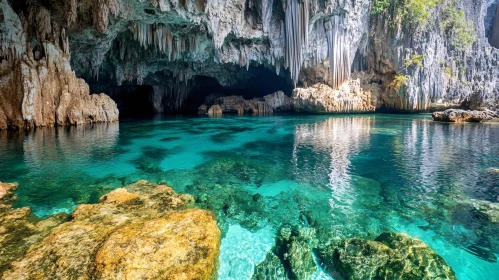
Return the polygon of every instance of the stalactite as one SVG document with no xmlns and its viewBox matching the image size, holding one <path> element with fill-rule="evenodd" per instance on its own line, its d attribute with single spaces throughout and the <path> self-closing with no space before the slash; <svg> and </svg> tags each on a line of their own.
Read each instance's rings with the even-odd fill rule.
<svg viewBox="0 0 499 280">
<path fill-rule="evenodd" d="M 350 50 L 348 44 L 348 40 L 346 31 L 343 25 L 344 17 L 337 15 L 331 17 L 331 19 L 325 23 L 326 30 L 326 34 L 328 38 L 328 42 L 330 63 L 330 72 L 331 86 L 335 89 L 339 88 L 343 82 L 347 80 L 350 76 L 352 63 L 350 57 Z"/>
<path fill-rule="evenodd" d="M 133 29 L 134 39 L 139 42 L 141 48 L 147 49 L 150 46 L 164 54 L 167 55 L 169 60 L 177 60 L 181 58 L 183 53 L 188 52 L 193 52 L 197 50 L 197 38 L 194 36 L 184 38 L 175 36 L 172 35 L 164 25 L 155 23 L 151 25 L 143 23 L 137 22 Z"/>
<path fill-rule="evenodd" d="M 308 43 L 309 10 L 309 0 L 304 0 L 299 3 L 298 0 L 288 0 L 286 8 L 285 20 L 286 28 L 285 27 L 286 33 L 286 65 L 290 71 L 292 79 L 296 85 L 302 65 L 302 54 Z"/>
<path fill-rule="evenodd" d="M 64 2 L 64 10 L 65 14 L 66 24 L 67 27 L 71 27 L 72 24 L 76 23 L 77 15 L 78 0 L 67 0 L 65 1 Z"/>
<path fill-rule="evenodd" d="M 26 51 L 25 47 L 26 45 L 26 37 L 22 25 L 21 21 L 17 15 L 12 8 L 11 8 L 6 0 L 4 0 L 0 3 L 3 13 L 3 17 L 0 18 L 3 22 L 0 25 L 0 54 L 4 59 L 11 60 L 16 60 L 20 58 Z"/>
<path fill-rule="evenodd" d="M 44 7 L 40 5 L 37 1 L 28 1 L 28 21 L 30 26 L 34 26 L 35 28 L 36 35 L 40 41 L 49 39 L 52 32 L 51 17 L 50 11 Z"/>
<path fill-rule="evenodd" d="M 263 0 L 262 6 L 263 24 L 263 29 L 264 33 L 269 33 L 270 31 L 270 25 L 272 20 L 272 16 L 274 0 Z"/>
</svg>

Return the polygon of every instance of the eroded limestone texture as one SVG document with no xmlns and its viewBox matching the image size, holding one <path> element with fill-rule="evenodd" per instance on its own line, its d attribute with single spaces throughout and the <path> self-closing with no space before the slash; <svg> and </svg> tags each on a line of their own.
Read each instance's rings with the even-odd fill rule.
<svg viewBox="0 0 499 280">
<path fill-rule="evenodd" d="M 452 122 L 479 122 L 488 121 L 499 118 L 499 113 L 492 111 L 488 110 L 482 111 L 470 111 L 454 109 L 449 109 L 442 112 L 435 112 L 432 114 L 433 120 L 437 121 Z"/>
<path fill-rule="evenodd" d="M 99 204 L 80 204 L 71 216 L 71 220 L 55 228 L 42 240 L 33 245 L 24 256 L 11 263 L 8 270 L 2 275 L 2 279 L 116 279 L 120 278 L 135 279 L 214 279 L 216 275 L 220 245 L 220 231 L 211 212 L 192 208 L 193 196 L 176 194 L 171 188 L 165 185 L 155 185 L 142 180 L 124 188 L 117 189 L 101 197 Z"/>
<path fill-rule="evenodd" d="M 447 265 L 445 261 L 431 250 L 428 246 L 419 240 L 411 238 L 405 234 L 387 232 L 380 235 L 373 241 L 362 239 L 351 239 L 346 241 L 341 245 L 337 247 L 328 247 L 321 251 L 321 257 L 330 271 L 337 271 L 339 274 L 347 279 L 420 279 L 457 279 L 451 267 Z"/>
<path fill-rule="evenodd" d="M 119 114 L 115 102 L 104 94 L 90 95 L 89 88 L 85 81 L 76 77 L 69 63 L 68 44 L 66 40 L 57 45 L 45 39 L 46 33 L 60 34 L 61 39 L 68 40 L 63 31 L 52 30 L 49 20 L 47 29 L 39 30 L 45 26 L 36 26 L 42 41 L 35 44 L 31 43 L 26 34 L 27 25 L 12 9 L 6 0 L 0 3 L 1 18 L 0 27 L 2 31 L 0 70 L 0 129 L 56 125 L 73 125 L 98 122 L 117 121 Z M 39 19 L 49 12 L 40 8 L 38 12 L 29 15 Z M 59 43 L 59 38 L 55 39 Z"/>
</svg>

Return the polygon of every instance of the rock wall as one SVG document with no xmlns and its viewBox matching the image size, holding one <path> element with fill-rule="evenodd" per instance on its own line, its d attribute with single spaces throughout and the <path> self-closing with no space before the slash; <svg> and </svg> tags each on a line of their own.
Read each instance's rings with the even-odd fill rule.
<svg viewBox="0 0 499 280">
<path fill-rule="evenodd" d="M 491 46 L 485 36 L 484 23 L 487 9 L 494 1 L 481 0 L 477 1 L 466 0 L 458 1 L 445 1 L 432 8 L 427 7 L 423 14 L 416 18 L 416 22 L 410 22 L 407 14 L 393 6 L 373 17 L 370 26 L 372 35 L 369 46 L 369 61 L 370 71 L 382 74 L 386 89 L 382 96 L 382 106 L 400 110 L 426 110 L 435 105 L 446 107 L 465 105 L 471 107 L 496 107 L 499 100 L 498 82 L 499 72 L 499 50 Z"/>
<path fill-rule="evenodd" d="M 113 121 L 118 120 L 119 114 L 115 102 L 104 94 L 90 95 L 89 87 L 83 79 L 77 78 L 71 68 L 69 61 L 69 55 L 49 41 L 45 41 L 33 50 L 26 38 L 26 32 L 23 28 L 25 25 L 5 0 L 0 3 L 3 22 L 0 23 L 2 31 L 0 73 L 0 129 L 58 125 L 75 125 L 87 123 Z"/>
</svg>

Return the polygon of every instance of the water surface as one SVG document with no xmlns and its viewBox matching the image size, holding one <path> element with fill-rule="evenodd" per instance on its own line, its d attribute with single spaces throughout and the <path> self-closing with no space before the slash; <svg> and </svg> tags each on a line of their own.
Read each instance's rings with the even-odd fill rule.
<svg viewBox="0 0 499 280">
<path fill-rule="evenodd" d="M 165 118 L 75 127 L 39 129 L 32 133 L 0 133 L 0 181 L 20 183 L 18 206 L 31 206 L 36 216 L 45 217 L 60 212 L 70 213 L 79 203 L 95 203 L 102 194 L 140 179 L 169 183 L 176 191 L 194 194 L 198 204 L 217 213 L 223 234 L 219 279 L 242 279 L 251 277 L 254 265 L 260 263 L 273 245 L 275 233 L 283 223 L 316 227 L 319 235 L 373 238 L 385 231 L 404 232 L 425 242 L 451 265 L 460 279 L 499 279 L 499 262 L 494 262 L 499 251 L 499 228 L 473 206 L 477 203 L 499 203 L 499 173 L 490 172 L 490 168 L 499 168 L 499 124 L 449 124 L 432 122 L 428 115 L 377 115 L 291 116 L 207 118 Z M 328 279 L 323 273 L 317 273 L 317 279 Z"/>
</svg>

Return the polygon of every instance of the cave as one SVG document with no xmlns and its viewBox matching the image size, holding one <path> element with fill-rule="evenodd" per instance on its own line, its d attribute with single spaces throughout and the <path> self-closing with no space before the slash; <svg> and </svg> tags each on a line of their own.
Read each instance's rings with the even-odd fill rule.
<svg viewBox="0 0 499 280">
<path fill-rule="evenodd" d="M 234 95 L 241 96 L 245 99 L 262 98 L 277 91 L 281 91 L 289 97 L 292 93 L 293 87 L 290 80 L 285 77 L 284 73 L 278 75 L 272 70 L 262 65 L 258 65 L 247 68 L 239 68 L 237 78 L 229 84 L 220 84 L 216 77 L 201 75 L 192 76 L 188 81 L 178 81 L 172 78 L 171 73 L 156 73 L 145 79 L 143 86 L 132 83 L 125 83 L 118 86 L 112 79 L 99 79 L 88 78 L 90 91 L 94 93 L 107 93 L 116 103 L 122 118 L 137 117 L 146 117 L 158 114 L 197 114 L 199 108 L 208 96 L 222 97 Z M 178 96 L 182 96 L 181 102 L 176 104 Z"/>
</svg>

